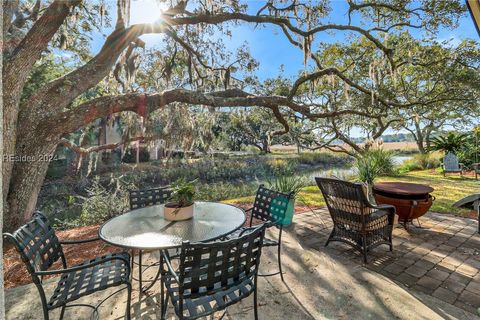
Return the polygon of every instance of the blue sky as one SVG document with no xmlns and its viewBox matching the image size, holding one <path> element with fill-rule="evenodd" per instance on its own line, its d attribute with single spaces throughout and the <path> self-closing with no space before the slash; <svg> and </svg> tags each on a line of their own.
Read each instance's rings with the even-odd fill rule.
<svg viewBox="0 0 480 320">
<path fill-rule="evenodd" d="M 233 51 L 246 42 L 252 55 L 261 64 L 256 74 L 261 80 L 277 76 L 282 65 L 285 76 L 294 78 L 303 68 L 303 52 L 290 44 L 278 27 L 270 25 L 256 25 L 244 23 L 232 28 L 232 38 L 222 37 L 228 49 Z M 436 36 L 437 41 L 451 40 L 450 44 L 455 44 L 465 39 L 478 39 L 478 34 L 468 13 L 460 20 L 458 28 L 452 30 L 441 27 Z M 133 0 L 131 4 L 131 23 L 153 23 L 158 17 L 158 12 L 166 7 L 155 0 Z M 332 4 L 332 11 L 324 21 L 343 25 L 348 22 L 346 14 L 348 8 L 346 1 L 334 0 Z M 324 32 L 315 40 L 330 43 L 344 40 L 348 33 L 340 32 Z M 149 35 L 141 37 L 149 47 L 157 46 L 161 43 L 162 35 Z M 92 51 L 97 53 L 105 39 L 98 33 L 94 38 L 92 44 Z M 255 13 L 266 1 L 248 1 L 250 12 Z M 423 32 L 416 29 L 410 29 L 412 35 L 419 38 L 423 36 Z M 358 130 L 354 130 L 350 133 L 354 136 L 363 136 Z M 354 24 L 362 23 L 357 15 L 353 20 Z M 115 21 L 115 12 L 112 7 L 112 21 Z M 111 1 L 109 5 L 114 5 L 115 1 Z M 390 129 L 387 134 L 393 133 Z"/>
<path fill-rule="evenodd" d="M 270 25 L 256 26 L 252 24 L 243 23 L 239 26 L 232 28 L 233 39 L 223 37 L 228 49 L 234 50 L 244 43 L 248 43 L 252 56 L 260 62 L 260 68 L 256 74 L 261 79 L 272 77 L 279 72 L 280 66 L 284 66 L 284 75 L 294 77 L 303 67 L 303 53 L 299 49 L 292 46 L 281 32 L 280 28 Z M 458 28 L 453 30 L 441 28 L 436 36 L 439 41 L 452 39 L 451 43 L 455 44 L 466 38 L 478 39 L 477 32 L 470 17 L 467 13 L 461 20 Z M 131 23 L 154 22 L 156 18 L 155 13 L 162 9 L 162 5 L 153 0 L 132 0 Z M 348 7 L 346 1 L 334 0 L 332 4 L 332 12 L 324 21 L 340 24 L 348 23 L 346 14 Z M 330 43 L 344 40 L 347 32 L 323 32 L 317 40 Z M 155 35 L 151 35 L 143 37 L 149 47 L 153 47 L 160 42 L 161 36 Z M 249 11 L 254 14 L 266 1 L 248 1 Z M 417 37 L 422 37 L 422 31 L 411 29 L 411 33 Z M 354 24 L 362 23 L 357 15 L 353 20 Z"/>
</svg>

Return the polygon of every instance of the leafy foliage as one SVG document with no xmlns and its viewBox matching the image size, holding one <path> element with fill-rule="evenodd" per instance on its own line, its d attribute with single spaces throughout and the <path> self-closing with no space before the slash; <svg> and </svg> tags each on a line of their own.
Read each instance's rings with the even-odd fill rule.
<svg viewBox="0 0 480 320">
<path fill-rule="evenodd" d="M 105 221 L 125 211 L 128 207 L 128 187 L 119 179 L 113 181 L 113 188 L 108 188 L 101 184 L 97 177 L 93 182 L 92 186 L 86 189 L 87 197 L 85 197 L 81 207 L 81 212 L 78 223 L 86 225 L 104 222 Z"/>
<path fill-rule="evenodd" d="M 177 206 L 182 207 L 190 206 L 193 202 L 195 195 L 195 186 L 196 180 L 188 181 L 184 178 L 180 178 L 171 184 L 172 194 L 169 200 Z"/>
<path fill-rule="evenodd" d="M 384 150 L 379 148 L 367 151 L 358 156 L 355 163 L 355 167 L 357 170 L 357 175 L 359 180 L 368 184 L 368 185 L 372 185 L 374 181 L 378 176 L 389 175 L 394 174 L 394 163 L 393 158 L 394 154 L 393 152 Z"/>
<path fill-rule="evenodd" d="M 267 179 L 267 186 L 273 190 L 287 194 L 292 193 L 294 198 L 296 198 L 299 192 L 307 183 L 305 178 L 295 173 L 294 169 L 290 166 L 278 166 L 275 171 L 273 179 Z"/>
<path fill-rule="evenodd" d="M 440 159 L 440 155 L 437 153 L 428 152 L 426 153 L 418 153 L 414 155 L 412 159 L 409 159 L 405 161 L 399 166 L 398 171 L 400 173 L 405 173 L 410 171 L 419 170 L 432 169 L 437 168 L 441 165 Z"/>
<path fill-rule="evenodd" d="M 461 149 L 463 145 L 466 141 L 467 136 L 464 134 L 458 133 L 451 131 L 446 135 L 438 136 L 431 139 L 431 150 L 436 150 L 455 153 Z"/>
</svg>

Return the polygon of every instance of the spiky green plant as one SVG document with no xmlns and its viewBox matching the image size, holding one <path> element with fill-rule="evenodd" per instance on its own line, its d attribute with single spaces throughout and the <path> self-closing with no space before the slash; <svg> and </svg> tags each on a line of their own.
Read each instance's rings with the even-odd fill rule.
<svg viewBox="0 0 480 320">
<path fill-rule="evenodd" d="M 437 151 L 437 150 L 442 151 L 455 153 L 461 149 L 462 145 L 466 142 L 467 136 L 466 134 L 461 134 L 450 131 L 447 135 L 439 136 L 435 137 L 430 140 L 430 150 Z"/>
</svg>

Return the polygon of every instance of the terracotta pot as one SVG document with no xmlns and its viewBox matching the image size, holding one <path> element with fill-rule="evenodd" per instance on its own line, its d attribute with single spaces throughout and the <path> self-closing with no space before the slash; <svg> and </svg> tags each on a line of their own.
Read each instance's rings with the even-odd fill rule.
<svg viewBox="0 0 480 320">
<path fill-rule="evenodd" d="M 194 213 L 194 203 L 189 206 L 184 207 L 180 207 L 176 204 L 171 203 L 167 203 L 164 208 L 164 219 L 171 221 L 176 221 L 187 220 L 192 218 Z"/>
</svg>

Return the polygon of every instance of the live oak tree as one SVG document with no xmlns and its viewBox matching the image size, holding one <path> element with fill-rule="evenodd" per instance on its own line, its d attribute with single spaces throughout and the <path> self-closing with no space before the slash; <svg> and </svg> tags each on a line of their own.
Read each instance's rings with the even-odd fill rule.
<svg viewBox="0 0 480 320">
<path fill-rule="evenodd" d="M 425 40 L 417 40 L 405 32 L 398 35 L 390 36 L 389 42 L 395 43 L 395 53 L 393 59 L 407 58 L 411 63 L 398 63 L 395 70 L 379 57 L 371 45 L 363 39 L 349 45 L 332 44 L 326 47 L 322 52 L 325 57 L 346 69 L 345 73 L 357 83 L 372 84 L 382 99 L 397 99 L 409 107 L 390 108 L 374 97 L 363 94 L 357 90 L 351 90 L 347 83 L 334 79 L 318 83 L 312 91 L 312 96 L 331 105 L 333 109 L 341 107 L 353 108 L 368 115 L 361 114 L 327 118 L 316 122 L 314 127 L 316 135 L 302 139 L 310 149 L 325 148 L 354 155 L 365 151 L 390 128 L 409 130 L 417 142 L 420 153 L 426 151 L 429 137 L 443 126 L 467 122 L 479 114 L 480 104 L 477 97 L 480 93 L 480 47 L 473 41 L 465 41 L 456 46 L 452 46 Z M 361 143 L 349 136 L 352 129 L 361 130 L 366 138 L 366 143 Z"/>
<path fill-rule="evenodd" d="M 480 102 L 478 98 L 480 94 L 480 48 L 478 44 L 472 41 L 464 41 L 454 46 L 448 43 L 428 45 L 422 48 L 416 43 L 412 43 L 410 47 L 411 52 L 417 52 L 417 58 L 413 63 L 423 69 L 422 72 L 409 72 L 407 80 L 401 82 L 403 96 L 410 101 L 414 101 L 426 96 L 437 97 L 438 101 L 431 104 L 419 104 L 400 113 L 402 121 L 397 123 L 397 127 L 401 127 L 411 133 L 415 140 L 419 152 L 424 153 L 428 152 L 431 138 L 444 128 L 455 128 L 459 130 L 471 126 L 473 121 L 480 116 Z"/>
<path fill-rule="evenodd" d="M 333 64 L 327 64 L 315 53 L 322 42 L 320 37 L 331 31 L 340 31 L 347 41 L 363 36 L 374 46 L 376 52 L 395 70 L 399 64 L 410 63 L 400 57 L 395 59 L 395 44 L 388 42 L 388 33 L 396 33 L 399 29 L 418 28 L 432 32 L 441 25 L 452 26 L 466 9 L 457 1 L 392 1 L 364 2 L 347 0 L 349 20 L 339 24 L 328 21 L 332 6 L 326 1 L 267 1 L 255 10 L 248 7 L 249 2 L 214 0 L 182 1 L 166 2 L 168 9 L 158 13 L 159 19 L 155 24 L 129 24 L 128 14 L 131 5 L 129 0 L 117 0 L 116 19 L 110 28 L 101 28 L 101 32 L 108 32 L 99 51 L 93 54 L 80 49 L 88 47 L 89 38 L 83 34 L 85 29 L 108 23 L 104 3 L 78 0 L 9 0 L 4 2 L 3 21 L 3 95 L 4 153 L 6 157 L 2 171 L 5 229 L 13 229 L 31 216 L 48 166 L 48 160 L 64 137 L 101 118 L 128 111 L 137 113 L 141 117 L 173 103 L 218 107 L 238 107 L 253 106 L 267 108 L 281 121 L 280 108 L 288 108 L 312 120 L 335 117 L 347 114 L 365 114 L 349 107 L 334 108 L 320 101 L 312 101 L 302 95 L 299 87 L 327 76 L 333 76 L 346 83 L 352 88 L 372 97 L 381 105 L 393 108 L 409 106 L 403 101 L 382 98 L 373 85 L 354 82 L 345 71 Z M 228 58 L 225 47 L 215 45 L 219 40 L 218 33 L 229 37 L 233 24 L 244 23 L 259 27 L 266 24 L 275 26 L 293 46 L 303 50 L 306 67 L 287 95 L 265 95 L 259 86 L 233 83 L 232 78 L 241 74 L 233 59 Z M 106 91 L 90 99 L 89 91 L 112 78 L 133 80 L 128 66 L 133 55 L 142 51 L 141 35 L 161 33 L 177 51 L 185 55 L 187 63 L 178 65 L 173 55 L 165 51 L 164 78 L 168 78 L 174 68 L 185 69 L 185 82 L 169 84 L 154 94 L 140 91 Z M 59 49 L 68 50 L 78 56 L 73 70 L 47 83 L 30 94 L 28 99 L 21 100 L 26 82 L 37 64 L 45 54 Z M 84 152 L 79 146 L 70 146 Z"/>
</svg>

